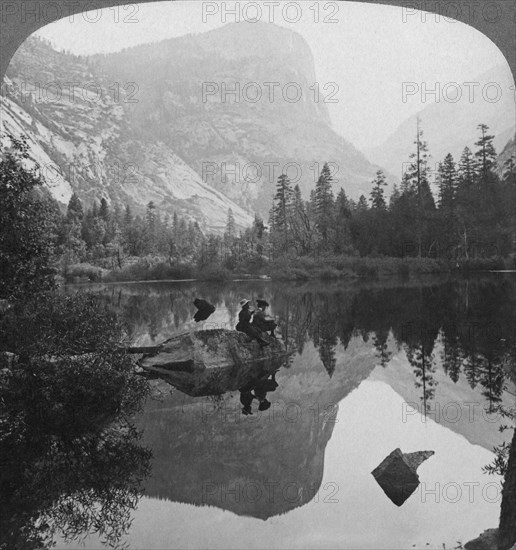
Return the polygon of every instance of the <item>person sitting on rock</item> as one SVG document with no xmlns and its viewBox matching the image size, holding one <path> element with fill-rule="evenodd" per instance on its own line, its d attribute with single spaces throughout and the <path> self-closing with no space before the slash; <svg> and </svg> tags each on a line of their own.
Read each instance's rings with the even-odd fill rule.
<svg viewBox="0 0 516 550">
<path fill-rule="evenodd" d="M 268 302 L 262 299 L 256 300 L 258 309 L 254 312 L 252 324 L 261 331 L 266 332 L 270 331 L 270 337 L 277 338 L 274 332 L 277 327 L 277 323 L 272 319 L 266 319 L 266 310 L 269 306 Z"/>
<path fill-rule="evenodd" d="M 207 301 L 203 299 L 196 298 L 193 303 L 198 310 L 194 316 L 194 321 L 197 323 L 205 320 L 215 311 L 215 307 Z"/>
<path fill-rule="evenodd" d="M 251 324 L 252 313 L 249 308 L 250 300 L 244 299 L 239 302 L 241 309 L 239 313 L 239 321 L 235 328 L 238 331 L 242 332 L 246 334 L 250 337 L 257 340 L 261 347 L 269 345 L 269 342 L 263 339 L 261 335 L 261 331 L 256 327 Z"/>
</svg>

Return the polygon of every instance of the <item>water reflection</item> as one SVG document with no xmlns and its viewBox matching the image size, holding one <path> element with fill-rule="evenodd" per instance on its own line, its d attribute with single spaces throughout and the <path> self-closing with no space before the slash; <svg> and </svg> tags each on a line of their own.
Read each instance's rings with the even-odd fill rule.
<svg viewBox="0 0 516 550">
<path fill-rule="evenodd" d="M 503 488 L 499 529 L 498 546 L 499 550 L 507 550 L 512 547 L 516 542 L 516 431 L 512 439 L 506 468 Z"/>
<path fill-rule="evenodd" d="M 199 390 L 201 385 L 188 386 L 188 379 L 167 380 L 177 389 L 160 402 L 150 401 L 138 422 L 154 455 L 153 470 L 144 487 L 148 496 L 201 506 L 210 505 L 244 516 L 265 519 L 287 513 L 315 499 L 323 478 L 326 447 L 333 433 L 340 404 L 368 378 L 389 383 L 400 396 L 423 413 L 477 445 L 489 450 L 504 436 L 498 432 L 499 423 L 468 421 L 464 407 L 462 420 L 438 418 L 436 412 L 451 400 L 471 402 L 494 414 L 514 390 L 514 366 L 516 346 L 516 287 L 514 278 L 495 276 L 410 284 L 338 285 L 289 285 L 253 281 L 225 285 L 201 283 L 97 286 L 103 298 L 123 315 L 131 327 L 133 341 L 141 346 L 160 342 L 186 329 L 234 327 L 240 298 L 261 296 L 271 304 L 271 314 L 278 320 L 281 337 L 296 352 L 285 365 L 263 364 L 237 373 L 228 371 Z M 207 322 L 194 323 L 193 299 L 200 296 L 217 307 Z"/>
<path fill-rule="evenodd" d="M 279 320 L 282 335 L 301 355 L 307 342 L 312 342 L 329 376 L 333 375 L 336 367 L 335 352 L 339 343 L 346 348 L 351 338 L 357 336 L 374 345 L 379 363 L 384 366 L 388 364 L 394 350 L 403 349 L 413 369 L 415 387 L 419 390 L 422 407 L 427 410 L 435 394 L 435 374 L 437 354 L 445 372 L 455 383 L 461 374 L 466 378 L 471 388 L 479 387 L 491 407 L 499 403 L 507 379 L 504 365 L 514 359 L 516 335 L 516 294 L 514 278 L 500 276 L 467 280 L 453 280 L 442 283 L 408 285 L 355 287 L 270 284 L 255 281 L 231 286 L 207 284 L 189 285 L 137 285 L 99 288 L 106 300 L 120 311 L 132 328 L 133 341 L 154 343 L 190 327 L 193 299 L 200 295 L 217 306 L 211 323 L 204 323 L 201 328 L 233 328 L 239 299 L 243 295 L 265 296 L 275 317 Z"/>
<path fill-rule="evenodd" d="M 74 393 L 74 389 L 66 386 L 66 376 L 62 388 L 44 384 L 52 374 L 41 366 L 39 378 L 27 369 L 15 369 L 9 374 L 3 371 L 2 417 L 0 426 L 0 549 L 27 549 L 52 547 L 55 539 L 61 537 L 74 543 L 92 533 L 97 533 L 104 544 L 119 548 L 131 524 L 133 513 L 142 493 L 142 483 L 150 469 L 150 451 L 141 444 L 140 435 L 129 416 L 134 411 L 128 402 L 136 403 L 137 395 L 130 395 L 130 391 L 140 392 L 138 384 L 111 395 L 97 396 Z M 65 368 L 72 370 L 82 366 L 70 359 Z M 54 362 L 49 368 L 58 368 Z"/>
</svg>

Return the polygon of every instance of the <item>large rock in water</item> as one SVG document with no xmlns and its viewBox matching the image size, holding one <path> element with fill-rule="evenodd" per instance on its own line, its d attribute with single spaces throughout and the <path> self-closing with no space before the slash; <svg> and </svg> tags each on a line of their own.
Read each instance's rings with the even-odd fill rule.
<svg viewBox="0 0 516 550">
<path fill-rule="evenodd" d="M 271 338 L 270 345 L 263 348 L 254 340 L 240 332 L 220 329 L 183 333 L 161 344 L 152 353 L 144 355 L 138 363 L 146 371 L 170 383 L 182 391 L 192 396 L 213 395 L 235 390 L 247 384 L 250 378 L 271 373 L 277 370 L 287 358 L 288 354 L 283 343 L 279 340 Z"/>
<path fill-rule="evenodd" d="M 400 506 L 410 497 L 417 488 L 419 484 L 419 478 L 416 471 L 420 464 L 434 454 L 434 451 L 422 451 L 404 454 L 398 447 L 381 462 L 381 463 L 372 473 L 378 483 L 393 503 Z"/>
</svg>

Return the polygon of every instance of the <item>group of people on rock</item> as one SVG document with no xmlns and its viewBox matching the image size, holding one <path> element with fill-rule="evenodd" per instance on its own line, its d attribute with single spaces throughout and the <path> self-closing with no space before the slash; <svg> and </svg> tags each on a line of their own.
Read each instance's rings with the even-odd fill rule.
<svg viewBox="0 0 516 550">
<path fill-rule="evenodd" d="M 277 324 L 273 319 L 266 319 L 266 310 L 269 306 L 268 302 L 262 299 L 256 300 L 257 310 L 251 310 L 250 305 L 250 300 L 244 299 L 239 302 L 241 309 L 239 313 L 239 321 L 235 328 L 240 331 L 257 340 L 261 347 L 267 346 L 271 343 L 263 338 L 263 333 L 270 332 L 271 338 L 276 338 L 275 331 Z"/>
<path fill-rule="evenodd" d="M 242 299 L 239 303 L 241 309 L 239 313 L 239 320 L 235 328 L 239 331 L 258 341 L 261 347 L 267 346 L 271 343 L 262 337 L 263 335 L 269 333 L 272 338 L 276 338 L 275 331 L 277 324 L 273 319 L 268 319 L 266 315 L 266 311 L 270 304 L 266 300 L 258 299 L 256 301 L 257 308 L 253 311 L 250 306 L 251 301 L 247 299 Z M 198 310 L 193 318 L 197 322 L 205 320 L 215 311 L 215 307 L 205 300 L 196 298 L 194 304 Z"/>
<path fill-rule="evenodd" d="M 269 334 L 271 338 L 276 338 L 275 331 L 277 324 L 274 319 L 267 318 L 266 311 L 270 304 L 264 299 L 256 299 L 256 309 L 251 309 L 251 300 L 243 299 L 239 302 L 240 308 L 238 323 L 235 328 L 258 342 L 261 347 L 267 346 L 271 343 L 262 336 Z M 278 386 L 274 374 L 263 376 L 248 381 L 239 389 L 243 415 L 252 415 L 252 404 L 254 400 L 258 401 L 258 412 L 267 411 L 271 406 L 266 393 L 275 391 Z M 204 299 L 195 298 L 194 305 L 198 309 L 193 319 L 197 322 L 206 320 L 215 311 L 215 307 Z"/>
</svg>

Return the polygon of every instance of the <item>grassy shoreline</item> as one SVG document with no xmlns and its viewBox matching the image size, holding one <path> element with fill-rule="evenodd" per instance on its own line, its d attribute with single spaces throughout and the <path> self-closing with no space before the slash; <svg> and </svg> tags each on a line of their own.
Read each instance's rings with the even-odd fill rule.
<svg viewBox="0 0 516 550">
<path fill-rule="evenodd" d="M 471 260 L 453 261 L 440 259 L 407 257 L 405 258 L 381 257 L 328 256 L 315 258 L 309 257 L 282 259 L 270 262 L 264 260 L 259 264 L 240 264 L 231 270 L 219 265 L 206 266 L 202 268 L 185 264 L 171 265 L 163 258 L 143 258 L 137 259 L 120 269 L 109 270 L 102 267 L 84 263 L 69 266 L 62 279 L 66 284 L 95 282 L 114 283 L 118 282 L 199 281 L 269 280 L 288 281 L 333 280 L 376 280 L 387 277 L 398 277 L 404 279 L 421 276 L 456 273 L 470 273 L 509 269 L 515 269 L 516 263 L 513 258 L 501 259 L 476 258 Z"/>
</svg>

